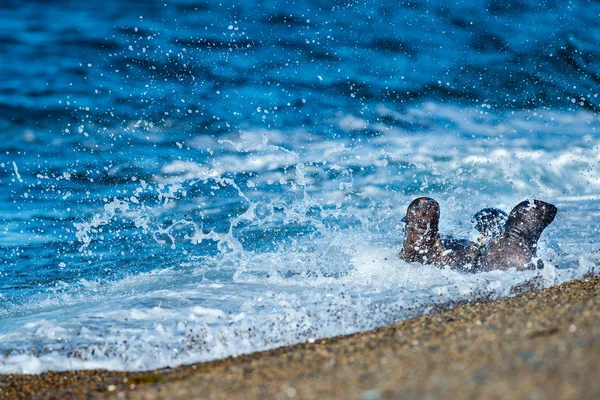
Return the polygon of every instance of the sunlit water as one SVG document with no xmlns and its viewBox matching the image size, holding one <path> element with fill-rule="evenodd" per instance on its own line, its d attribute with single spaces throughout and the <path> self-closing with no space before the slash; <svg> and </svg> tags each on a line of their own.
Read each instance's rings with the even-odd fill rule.
<svg viewBox="0 0 600 400">
<path fill-rule="evenodd" d="M 9 3 L 0 15 L 0 131 L 1 135 L 0 191 L 0 373 L 96 368 L 138 370 L 209 360 L 373 328 L 432 311 L 432 304 L 479 298 L 498 298 L 515 294 L 514 287 L 530 282 L 541 289 L 597 270 L 600 191 L 599 30 L 600 4 L 547 2 L 543 7 L 517 2 L 449 6 L 444 2 L 409 2 L 394 6 L 318 1 L 231 3 L 156 1 L 143 4 L 107 0 L 97 5 L 71 1 Z M 467 274 L 399 261 L 403 235 L 401 219 L 411 199 L 425 194 L 441 202 L 441 234 L 474 239 L 471 216 L 481 208 L 493 206 L 508 211 L 522 199 L 537 198 L 558 205 L 560 215 L 541 237 L 539 253 L 548 267 L 538 271 Z"/>
</svg>

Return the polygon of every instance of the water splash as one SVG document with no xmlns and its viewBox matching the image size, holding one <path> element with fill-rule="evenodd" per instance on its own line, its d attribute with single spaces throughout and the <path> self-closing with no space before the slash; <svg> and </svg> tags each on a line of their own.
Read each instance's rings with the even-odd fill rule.
<svg viewBox="0 0 600 400">
<path fill-rule="evenodd" d="M 516 9 L 486 4 L 408 3 L 392 8 L 353 3 L 326 9 L 307 2 L 267 2 L 260 8 L 207 3 L 200 6 L 171 2 L 149 2 L 124 8 L 113 0 L 107 0 L 91 16 L 81 12 L 76 2 L 60 1 L 5 8 L 0 23 L 10 28 L 0 40 L 12 56 L 0 65 L 0 131 L 5 132 L 0 161 L 0 217 L 4 221 L 0 243 L 0 373 L 95 368 L 135 370 L 217 358 L 366 329 L 429 312 L 432 303 L 510 295 L 523 284 L 542 288 L 595 271 L 598 265 L 597 224 L 600 193 L 597 74 L 596 5 L 574 0 L 567 13 L 560 4 L 537 5 L 522 1 Z M 542 237 L 539 252 L 548 268 L 518 274 L 513 271 L 463 275 L 447 270 L 402 263 L 397 256 L 402 242 L 402 216 L 411 199 L 426 194 L 441 202 L 441 234 L 467 238 L 476 235 L 469 222 L 474 211 L 494 205 L 507 211 L 525 198 L 539 198 L 557 204 L 560 214 Z M 416 30 L 414 20 L 427 22 Z"/>
</svg>

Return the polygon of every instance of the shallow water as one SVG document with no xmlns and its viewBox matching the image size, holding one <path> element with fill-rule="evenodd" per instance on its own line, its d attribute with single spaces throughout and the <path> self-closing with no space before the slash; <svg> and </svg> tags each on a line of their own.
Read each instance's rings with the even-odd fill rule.
<svg viewBox="0 0 600 400">
<path fill-rule="evenodd" d="M 371 3 L 309 1 L 256 3 L 169 1 L 139 3 L 106 0 L 95 2 L 9 2 L 0 16 L 0 147 L 0 220 L 0 373 L 97 368 L 139 370 L 207 360 L 368 329 L 429 312 L 433 303 L 513 294 L 512 287 L 534 280 L 541 288 L 584 275 L 597 269 L 600 192 L 599 39 L 600 4 L 593 2 L 546 2 L 543 7 L 520 1 L 448 5 L 443 2 L 405 2 L 395 7 Z M 539 253 L 548 267 L 540 271 L 465 274 L 402 262 L 397 257 L 403 238 L 401 219 L 411 199 L 426 194 L 442 204 L 442 234 L 475 238 L 470 218 L 480 208 L 495 206 L 507 211 L 527 197 L 556 203 L 560 214 L 541 237 Z"/>
</svg>

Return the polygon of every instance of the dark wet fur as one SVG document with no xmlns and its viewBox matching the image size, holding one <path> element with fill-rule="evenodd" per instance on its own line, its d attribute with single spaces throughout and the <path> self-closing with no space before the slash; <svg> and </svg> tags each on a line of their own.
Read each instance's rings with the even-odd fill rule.
<svg viewBox="0 0 600 400">
<path fill-rule="evenodd" d="M 442 259 L 442 254 L 444 251 L 439 233 L 439 222 L 440 212 L 439 205 L 435 200 L 425 197 L 421 197 L 412 201 L 408 208 L 404 219 L 405 225 L 405 241 L 400 257 L 409 262 L 418 262 L 426 264 L 439 264 Z"/>
<path fill-rule="evenodd" d="M 472 219 L 475 229 L 481 234 L 483 238 L 491 238 L 502 234 L 508 215 L 502 210 L 495 208 L 484 208 L 475 214 Z"/>
<path fill-rule="evenodd" d="M 440 266 L 449 266 L 453 268 L 459 268 L 471 262 L 477 249 L 472 241 L 456 239 L 448 239 L 442 240 L 439 233 L 439 224 L 440 212 L 439 205 L 434 199 L 424 197 L 413 200 L 409 206 L 404 220 L 406 224 L 405 231 L 405 241 L 400 257 L 409 262 L 419 262 L 425 264 L 432 264 Z"/>
<path fill-rule="evenodd" d="M 537 200 L 520 202 L 508 216 L 501 210 L 493 208 L 485 208 L 474 215 L 472 222 L 481 235 L 475 243 L 465 239 L 447 238 L 441 239 L 439 231 L 440 206 L 434 199 L 423 197 L 416 199 L 409 205 L 406 216 L 402 221 L 406 223 L 405 242 L 400 256 L 406 261 L 450 267 L 461 272 L 478 272 L 499 269 L 503 270 L 514 267 L 519 270 L 544 268 L 542 260 L 534 260 L 537 256 L 537 243 L 542 232 L 555 218 L 558 210 L 554 205 Z"/>
<path fill-rule="evenodd" d="M 476 242 L 465 239 L 459 239 L 451 237 L 441 237 L 439 233 L 439 220 L 440 214 L 439 205 L 434 199 L 423 197 L 414 200 L 408 207 L 406 216 L 401 221 L 406 223 L 405 240 L 404 246 L 400 255 L 402 259 L 411 262 L 418 262 L 426 264 L 434 264 L 440 266 L 448 266 L 462 272 L 473 272 L 471 264 L 479 248 L 487 243 L 490 239 L 498 236 L 502 231 L 507 215 L 501 210 L 493 208 L 486 208 L 474 215 L 472 221 L 481 235 Z"/>
<path fill-rule="evenodd" d="M 537 200 L 520 202 L 511 212 L 505 224 L 504 231 L 499 237 L 492 240 L 478 251 L 473 263 L 476 271 L 488 271 L 496 269 L 505 270 L 513 267 L 519 270 L 533 269 L 545 267 L 540 259 L 534 263 L 532 259 L 537 258 L 537 244 L 541 234 L 548 225 L 553 222 L 558 210 L 554 205 Z"/>
</svg>

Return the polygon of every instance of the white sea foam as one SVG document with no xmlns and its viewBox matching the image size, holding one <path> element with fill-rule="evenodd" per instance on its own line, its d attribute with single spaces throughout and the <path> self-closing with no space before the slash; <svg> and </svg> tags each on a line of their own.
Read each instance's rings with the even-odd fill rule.
<svg viewBox="0 0 600 400">
<path fill-rule="evenodd" d="M 584 260 L 577 269 L 558 270 L 549 264 L 544 270 L 518 273 L 513 271 L 467 275 L 427 266 L 407 264 L 396 258 L 397 248 L 380 247 L 361 244 L 355 247 L 346 271 L 337 277 L 300 274 L 286 278 L 280 274 L 264 277 L 264 259 L 244 264 L 245 273 L 232 282 L 216 285 L 199 282 L 181 283 L 188 271 L 152 276 L 167 288 L 151 290 L 135 295 L 128 295 L 119 290 L 146 284 L 150 276 L 144 274 L 113 283 L 114 288 L 96 299 L 88 298 L 85 307 L 66 308 L 65 304 L 43 313 L 11 319 L 11 328 L 1 330 L 0 343 L 11 343 L 11 352 L 0 360 L 0 373 L 38 373 L 49 370 L 86 369 L 94 368 L 139 370 L 214 359 L 301 342 L 311 338 L 346 334 L 375 327 L 426 312 L 432 303 L 489 296 L 496 297 L 508 296 L 515 285 L 533 281 L 542 288 L 587 274 L 594 264 Z M 271 254 L 272 263 L 282 255 Z M 311 262 L 310 256 L 302 258 L 306 264 Z M 307 265 L 306 270 L 318 268 Z"/>
<path fill-rule="evenodd" d="M 185 250 L 187 257 L 118 279 L 82 280 L 58 284 L 13 302 L 2 297 L 5 306 L 0 312 L 0 373 L 38 373 L 49 370 L 104 368 L 120 370 L 139 370 L 214 359 L 363 330 L 429 312 L 433 303 L 479 298 L 511 296 L 516 286 L 527 283 L 543 288 L 593 272 L 597 267 L 594 244 L 599 233 L 589 218 L 596 217 L 600 195 L 599 140 L 594 133 L 600 124 L 596 115 L 583 112 L 576 117 L 548 111 L 496 115 L 486 107 L 465 109 L 430 103 L 401 113 L 381 107 L 379 113 L 402 124 L 413 124 L 418 133 L 349 115 L 340 115 L 338 124 L 358 136 L 316 140 L 306 131 L 285 132 L 262 130 L 222 134 L 219 138 L 200 136 L 187 145 L 215 155 L 201 162 L 190 159 L 167 161 L 151 181 L 139 181 L 131 191 L 103 201 L 103 205 L 74 223 L 75 235 L 83 255 L 108 257 L 101 247 L 109 235 L 138 235 L 146 246 L 168 254 Z M 539 271 L 497 271 L 469 275 L 429 266 L 408 264 L 399 260 L 403 212 L 413 197 L 430 194 L 441 202 L 441 234 L 473 238 L 470 216 L 483 207 L 493 206 L 508 210 L 523 199 L 540 198 L 557 204 L 560 216 L 542 235 L 539 252 L 547 267 Z M 381 133 L 368 139 L 359 137 L 362 129 Z M 536 134 L 514 134 L 524 129 Z M 216 243 L 213 253 L 204 249 Z"/>
</svg>

